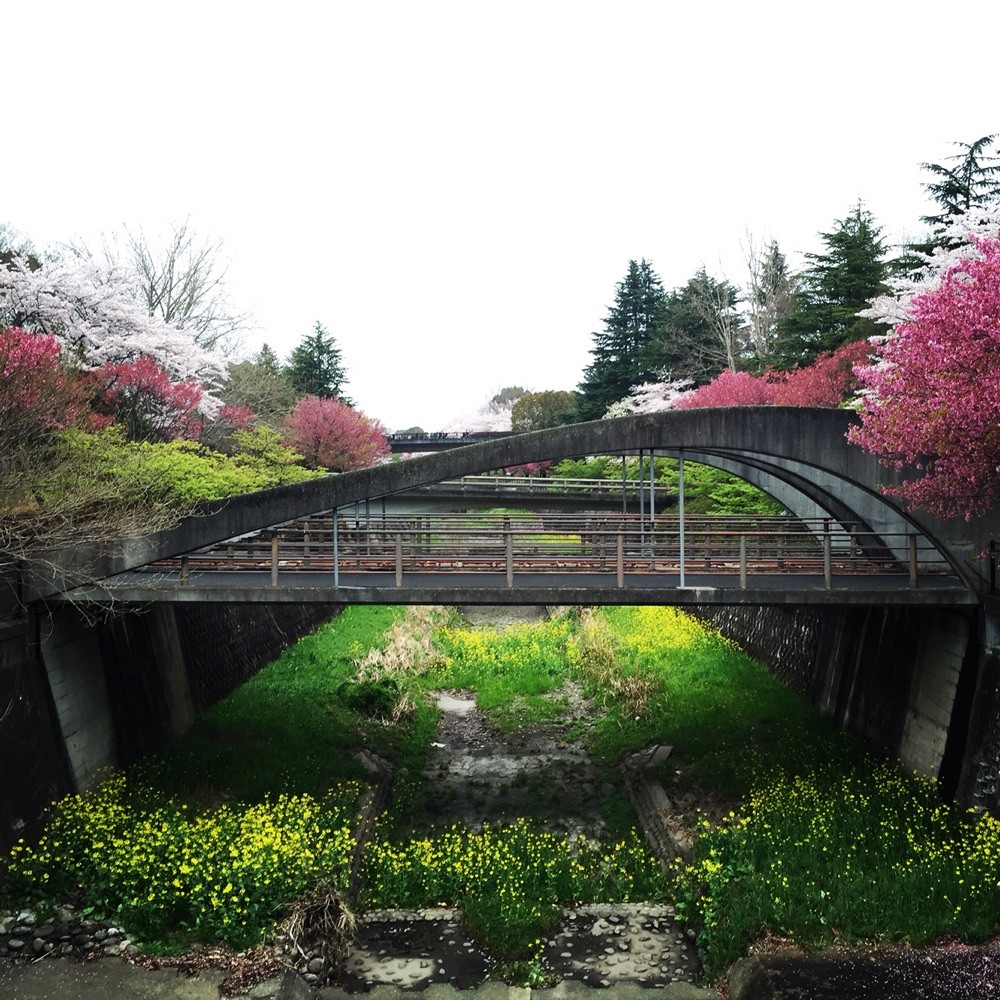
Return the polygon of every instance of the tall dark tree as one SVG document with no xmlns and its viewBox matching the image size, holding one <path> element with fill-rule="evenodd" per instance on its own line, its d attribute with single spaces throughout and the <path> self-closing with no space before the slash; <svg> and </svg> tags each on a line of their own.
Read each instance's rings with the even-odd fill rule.
<svg viewBox="0 0 1000 1000">
<path fill-rule="evenodd" d="M 782 318 L 791 310 L 796 281 L 788 267 L 786 259 L 775 240 L 771 240 L 765 245 L 756 243 L 748 236 L 745 252 L 748 275 L 743 290 L 747 320 L 747 367 L 760 372 L 772 363 L 772 354 L 778 335 L 778 326 Z"/>
<path fill-rule="evenodd" d="M 921 167 L 932 174 L 935 179 L 924 184 L 925 189 L 941 210 L 936 214 L 923 216 L 922 221 L 935 228 L 943 226 L 952 216 L 965 213 L 974 206 L 985 204 L 1000 197 L 1000 157 L 989 152 L 997 136 L 988 134 L 971 143 L 955 142 L 961 152 L 946 159 L 955 166 L 924 162 Z"/>
<path fill-rule="evenodd" d="M 351 403 L 342 395 L 342 387 L 347 380 L 340 349 L 333 338 L 317 320 L 312 334 L 306 336 L 292 352 L 286 370 L 287 377 L 298 392 L 323 398 L 341 398 L 344 402 Z"/>
<path fill-rule="evenodd" d="M 683 287 L 674 290 L 665 297 L 662 321 L 643 350 L 643 367 L 648 379 L 689 379 L 698 384 L 709 381 L 730 364 L 738 350 L 737 338 L 740 325 L 736 307 L 739 298 L 738 290 L 727 281 L 713 278 L 703 267 L 698 270 Z"/>
<path fill-rule="evenodd" d="M 639 262 L 630 260 L 625 278 L 616 287 L 615 301 L 604 321 L 604 331 L 593 333 L 592 363 L 585 368 L 583 380 L 580 384 L 579 412 L 582 419 L 601 418 L 610 405 L 627 396 L 631 387 L 646 380 L 650 373 L 644 367 L 645 348 L 662 325 L 666 298 L 660 279 L 653 270 L 651 263 L 644 259 Z"/>
<path fill-rule="evenodd" d="M 262 345 L 257 355 L 252 359 L 254 363 L 269 374 L 275 376 L 280 376 L 282 373 L 282 368 L 278 357 L 272 348 L 265 341 Z"/>
<path fill-rule="evenodd" d="M 937 248 L 947 246 L 948 242 L 942 231 L 953 217 L 1000 198 L 1000 156 L 991 153 L 997 135 L 986 135 L 971 143 L 955 142 L 960 152 L 946 159 L 946 163 L 922 163 L 921 167 L 933 176 L 933 180 L 926 182 L 923 186 L 938 208 L 939 212 L 922 216 L 921 220 L 932 228 L 930 236 L 922 242 L 906 245 L 907 252 L 901 260 L 902 269 L 912 271 L 924 266 L 927 256 Z"/>
<path fill-rule="evenodd" d="M 793 297 L 791 311 L 779 321 L 779 337 L 775 349 L 774 360 L 776 367 L 787 368 L 812 362 L 818 354 L 875 334 L 882 328 L 871 320 L 857 315 L 868 306 L 870 299 L 887 291 L 886 280 L 892 269 L 881 227 L 877 225 L 873 215 L 859 203 L 853 212 L 837 222 L 834 229 L 821 235 L 827 252 L 805 254 L 811 265 L 799 276 L 799 287 Z"/>
</svg>

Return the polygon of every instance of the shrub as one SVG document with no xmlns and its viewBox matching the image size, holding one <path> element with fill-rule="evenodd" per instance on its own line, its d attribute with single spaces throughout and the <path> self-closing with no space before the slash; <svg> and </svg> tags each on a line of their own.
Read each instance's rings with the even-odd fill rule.
<svg viewBox="0 0 1000 1000">
<path fill-rule="evenodd" d="M 322 802 L 307 795 L 280 796 L 248 807 L 224 807 L 203 813 L 161 798 L 149 788 L 131 787 L 125 774 L 117 774 L 89 793 L 65 798 L 55 805 L 45 833 L 36 847 L 16 846 L 12 854 L 6 893 L 15 904 L 55 903 L 79 891 L 97 914 L 116 921 L 149 943 L 193 940 L 224 941 L 239 949 L 259 941 L 286 903 L 316 884 L 345 877 L 354 843 L 350 831 L 360 787 L 346 783 Z"/>
</svg>

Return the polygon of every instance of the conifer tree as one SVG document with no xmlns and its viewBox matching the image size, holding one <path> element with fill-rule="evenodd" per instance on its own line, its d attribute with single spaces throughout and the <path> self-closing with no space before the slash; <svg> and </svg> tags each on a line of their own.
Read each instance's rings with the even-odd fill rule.
<svg viewBox="0 0 1000 1000">
<path fill-rule="evenodd" d="M 775 365 L 784 368 L 811 363 L 820 352 L 833 350 L 845 343 L 871 336 L 880 331 L 876 323 L 859 315 L 873 297 L 886 293 L 891 268 L 881 227 L 877 225 L 873 215 L 859 203 L 851 214 L 836 222 L 834 230 L 821 234 L 827 252 L 805 254 L 811 265 L 799 277 L 799 288 L 793 296 L 792 309 L 779 323 L 779 338 L 775 348 Z"/>
<path fill-rule="evenodd" d="M 931 227 L 931 234 L 923 242 L 906 245 L 906 254 L 901 261 L 901 269 L 908 273 L 921 270 L 936 249 L 953 247 L 959 244 L 958 240 L 944 235 L 949 223 L 973 209 L 1000 200 L 1000 157 L 990 152 L 997 135 L 986 135 L 970 143 L 954 142 L 961 152 L 946 159 L 946 163 L 924 163 L 920 166 L 935 178 L 922 185 L 941 211 L 923 216 L 920 220 Z"/>
<path fill-rule="evenodd" d="M 609 406 L 628 395 L 631 387 L 646 381 L 645 348 L 663 322 L 666 297 L 660 279 L 653 270 L 651 263 L 644 259 L 639 262 L 630 260 L 625 278 L 616 286 L 615 300 L 605 319 L 603 332 L 593 334 L 592 362 L 584 371 L 584 377 L 579 386 L 580 393 L 579 410 L 582 419 L 594 419 L 603 416 Z"/>
<path fill-rule="evenodd" d="M 306 336 L 292 352 L 286 370 L 287 377 L 298 392 L 322 398 L 339 398 L 350 405 L 350 401 L 343 396 L 342 387 L 347 380 L 342 362 L 341 351 L 332 335 L 327 332 L 321 323 L 317 320 L 312 334 Z"/>
</svg>

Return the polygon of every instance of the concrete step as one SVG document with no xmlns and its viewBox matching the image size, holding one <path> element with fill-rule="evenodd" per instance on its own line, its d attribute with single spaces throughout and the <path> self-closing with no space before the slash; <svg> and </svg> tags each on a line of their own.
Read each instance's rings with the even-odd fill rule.
<svg viewBox="0 0 1000 1000">
<path fill-rule="evenodd" d="M 834 948 L 815 954 L 791 953 L 752 957 L 737 962 L 729 974 L 729 1000 L 922 1000 L 1000 1000 L 1000 945 L 971 946 L 957 945 L 919 949 L 892 947 L 869 952 Z"/>
</svg>

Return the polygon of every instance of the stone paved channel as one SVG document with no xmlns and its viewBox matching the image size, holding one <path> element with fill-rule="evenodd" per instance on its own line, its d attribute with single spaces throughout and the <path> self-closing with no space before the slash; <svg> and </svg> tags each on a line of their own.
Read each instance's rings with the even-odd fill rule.
<svg viewBox="0 0 1000 1000">
<path fill-rule="evenodd" d="M 592 904 L 571 909 L 546 944 L 540 958 L 545 972 L 552 978 L 593 987 L 606 987 L 631 982 L 647 987 L 663 987 L 673 982 L 693 982 L 701 969 L 695 950 L 674 918 L 672 906 L 636 904 Z M 475 986 L 488 976 L 492 963 L 489 955 L 477 946 L 461 928 L 457 910 L 387 911 L 368 914 L 362 922 L 343 971 L 342 986 L 347 991 L 368 990 L 373 984 L 394 986 L 406 990 L 422 990 L 433 983 L 447 983 L 464 990 Z"/>
</svg>

